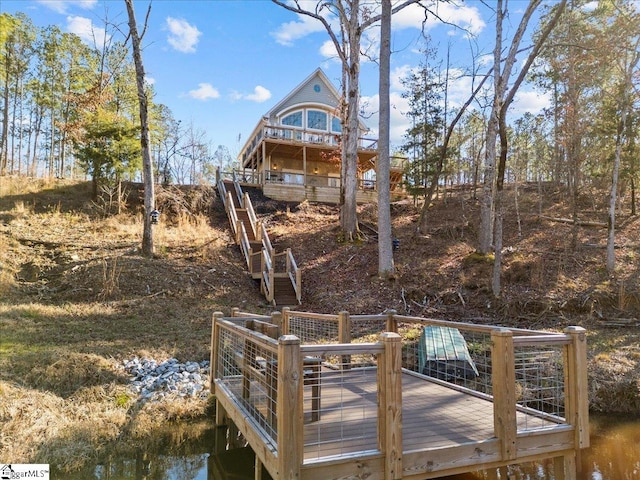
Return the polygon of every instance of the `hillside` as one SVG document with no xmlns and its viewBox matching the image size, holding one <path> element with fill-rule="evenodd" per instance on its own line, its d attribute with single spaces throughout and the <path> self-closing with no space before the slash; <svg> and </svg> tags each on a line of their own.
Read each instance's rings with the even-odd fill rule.
<svg viewBox="0 0 640 480">
<path fill-rule="evenodd" d="M 129 409 L 137 402 L 126 390 L 127 377 L 117 365 L 135 356 L 161 359 L 200 360 L 209 358 L 210 315 L 217 310 L 227 313 L 234 307 L 262 314 L 271 311 L 244 267 L 243 260 L 231 237 L 222 205 L 211 188 L 159 189 L 158 198 L 162 219 L 155 232 L 157 257 L 145 260 L 139 253 L 141 226 L 139 192 L 130 186 L 127 209 L 119 215 L 104 215 L 107 205 L 90 201 L 88 184 L 58 181 L 54 183 L 0 179 L 0 398 L 0 420 L 16 419 L 17 411 L 37 412 L 46 419 L 33 425 L 16 420 L 0 432 L 0 451 L 34 459 L 51 458 L 53 448 L 61 451 L 63 468 L 74 469 L 65 450 L 82 442 L 104 445 L 128 435 L 135 439 L 147 436 L 163 419 L 197 417 L 209 407 L 195 398 L 172 406 L 137 406 L 132 417 Z M 288 205 L 268 200 L 253 191 L 253 203 L 278 250 L 291 247 L 303 275 L 303 310 L 321 312 L 379 313 L 391 308 L 405 314 L 541 329 L 556 329 L 579 324 L 589 331 L 591 409 L 598 411 L 640 413 L 640 367 L 638 266 L 640 219 L 620 213 L 617 246 L 618 269 L 615 278 L 609 278 L 604 269 L 606 229 L 581 226 L 577 250 L 571 249 L 571 225 L 555 220 L 569 217 L 562 191 L 546 186 L 541 197 L 537 186 L 520 186 L 517 216 L 514 192 L 510 190 L 505 222 L 504 296 L 496 301 L 488 288 L 492 263 L 474 254 L 479 206 L 471 191 L 453 191 L 433 202 L 428 232 L 418 236 L 414 230 L 419 211 L 409 200 L 392 205 L 394 235 L 401 243 L 395 254 L 396 279 L 388 281 L 377 279 L 376 207 L 364 205 L 360 212 L 365 238 L 360 244 L 339 244 L 337 207 L 324 205 Z M 585 199 L 580 219 L 603 222 L 606 194 Z M 44 441 L 33 446 L 28 443 L 34 435 Z M 88 450 L 86 456 L 98 455 L 100 449 Z M 72 461 L 83 462 L 81 453 Z"/>
</svg>

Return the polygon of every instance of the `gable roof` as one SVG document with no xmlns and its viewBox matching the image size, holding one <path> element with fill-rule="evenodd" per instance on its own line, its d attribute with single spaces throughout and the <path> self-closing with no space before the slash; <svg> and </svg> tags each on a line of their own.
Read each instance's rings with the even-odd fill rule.
<svg viewBox="0 0 640 480">
<path fill-rule="evenodd" d="M 319 67 L 265 114 L 266 117 L 272 118 L 278 115 L 278 113 L 292 106 L 302 103 L 317 103 L 335 107 L 339 106 L 342 97 L 322 70 Z"/>
</svg>

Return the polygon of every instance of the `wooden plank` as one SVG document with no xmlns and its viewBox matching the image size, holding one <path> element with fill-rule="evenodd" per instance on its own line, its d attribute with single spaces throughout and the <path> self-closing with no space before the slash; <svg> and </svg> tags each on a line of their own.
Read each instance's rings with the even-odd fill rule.
<svg viewBox="0 0 640 480">
<path fill-rule="evenodd" d="M 356 480 L 360 479 L 373 480 L 385 480 L 384 475 L 384 460 L 381 455 L 374 455 L 372 456 L 361 457 L 356 460 L 352 459 L 346 459 L 336 460 L 320 464 L 308 464 L 303 466 L 301 470 L 301 478 L 305 480 L 344 480 L 351 479 Z"/>
<path fill-rule="evenodd" d="M 500 458 L 500 445 L 497 439 L 493 439 L 480 442 L 473 442 L 461 445 L 454 445 L 421 451 L 405 453 L 403 462 L 404 468 L 404 479 L 417 478 L 437 478 L 442 476 L 478 470 L 483 466 L 498 462 Z"/>
</svg>

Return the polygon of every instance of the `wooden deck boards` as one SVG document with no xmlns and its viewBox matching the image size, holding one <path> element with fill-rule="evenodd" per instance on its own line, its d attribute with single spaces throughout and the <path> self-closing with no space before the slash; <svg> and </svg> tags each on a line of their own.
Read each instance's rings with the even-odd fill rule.
<svg viewBox="0 0 640 480">
<path fill-rule="evenodd" d="M 493 436 L 493 402 L 448 387 L 405 372 L 403 378 L 403 450 L 437 448 L 487 440 Z M 340 373 L 322 371 L 321 419 L 311 423 L 307 412 L 304 428 L 305 462 L 332 456 L 365 451 L 374 451 L 378 448 L 377 421 L 376 370 L 369 370 Z M 540 428 L 554 426 L 553 422 L 518 411 L 518 428 Z M 305 387 L 305 411 L 310 407 L 311 389 Z"/>
</svg>

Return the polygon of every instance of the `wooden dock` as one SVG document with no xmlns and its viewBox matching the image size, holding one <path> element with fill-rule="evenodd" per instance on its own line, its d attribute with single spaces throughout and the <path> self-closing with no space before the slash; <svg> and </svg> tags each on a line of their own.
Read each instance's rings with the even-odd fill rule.
<svg viewBox="0 0 640 480">
<path fill-rule="evenodd" d="M 270 317 L 249 316 L 234 310 L 231 318 L 215 313 L 212 332 L 212 389 L 216 398 L 218 426 L 228 428 L 229 448 L 247 443 L 256 453 L 256 480 L 264 466 L 274 479 L 425 479 L 485 469 L 492 474 L 509 465 L 545 459 L 554 459 L 556 479 L 576 478 L 576 457 L 589 443 L 586 392 L 586 331 L 572 326 L 562 334 L 464 324 L 390 314 L 378 316 L 322 315 L 285 310 Z M 438 375 L 425 375 L 417 359 L 419 331 L 431 324 L 459 329 L 477 368 L 478 376 L 443 379 Z M 353 332 L 380 330 L 379 341 L 366 343 L 352 337 Z M 322 365 L 317 371 L 309 365 Z"/>
</svg>

